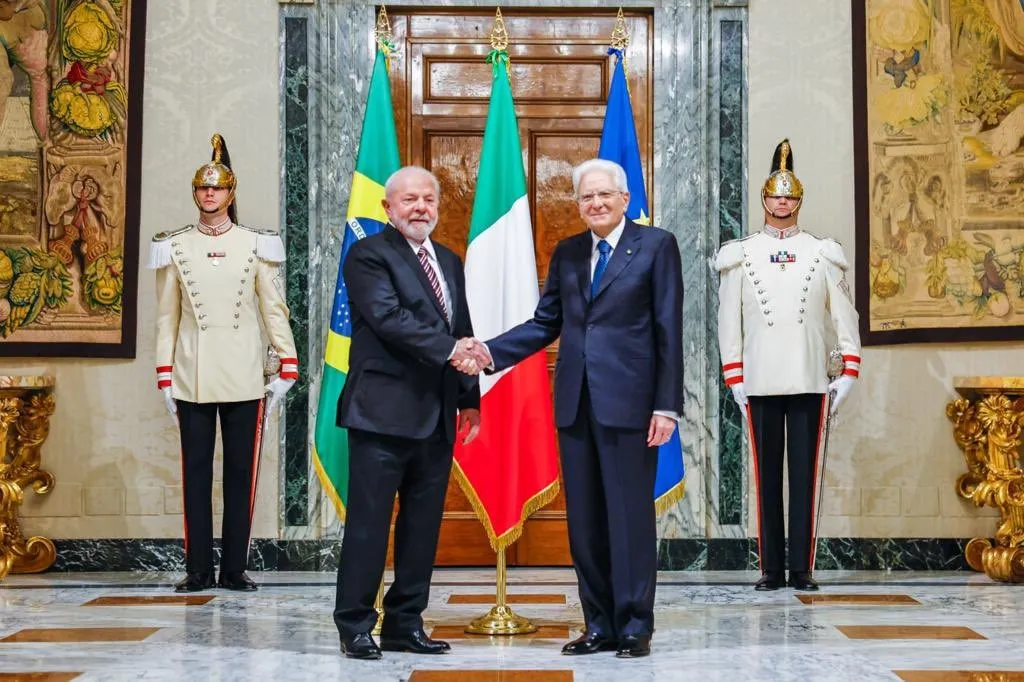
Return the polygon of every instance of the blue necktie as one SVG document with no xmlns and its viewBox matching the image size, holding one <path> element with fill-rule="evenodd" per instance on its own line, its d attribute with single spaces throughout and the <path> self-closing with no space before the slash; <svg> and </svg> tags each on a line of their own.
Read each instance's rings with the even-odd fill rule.
<svg viewBox="0 0 1024 682">
<path fill-rule="evenodd" d="M 598 241 L 597 246 L 599 253 L 598 259 L 595 268 L 592 279 L 591 292 L 591 299 L 595 297 L 599 287 L 600 281 L 607 267 L 609 259 L 609 255 L 612 249 L 609 243 L 603 239 Z"/>
</svg>

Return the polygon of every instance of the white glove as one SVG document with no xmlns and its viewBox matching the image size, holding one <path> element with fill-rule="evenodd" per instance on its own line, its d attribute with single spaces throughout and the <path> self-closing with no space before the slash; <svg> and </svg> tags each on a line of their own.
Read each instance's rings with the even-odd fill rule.
<svg viewBox="0 0 1024 682">
<path fill-rule="evenodd" d="M 830 412 L 830 416 L 835 415 L 841 405 L 848 396 L 856 381 L 853 377 L 844 374 L 839 377 L 829 384 L 828 390 L 832 397 Z"/>
<path fill-rule="evenodd" d="M 172 387 L 168 386 L 161 389 L 165 401 L 165 405 L 176 425 L 178 422 L 176 400 L 173 398 Z"/>
<path fill-rule="evenodd" d="M 746 408 L 748 401 L 745 391 L 743 382 L 739 382 L 731 386 L 731 390 L 735 401 L 742 410 Z"/>
<path fill-rule="evenodd" d="M 277 377 L 265 386 L 265 390 L 271 394 L 267 404 L 267 412 L 272 411 L 283 399 L 285 395 L 295 383 L 295 379 L 284 379 Z"/>
</svg>

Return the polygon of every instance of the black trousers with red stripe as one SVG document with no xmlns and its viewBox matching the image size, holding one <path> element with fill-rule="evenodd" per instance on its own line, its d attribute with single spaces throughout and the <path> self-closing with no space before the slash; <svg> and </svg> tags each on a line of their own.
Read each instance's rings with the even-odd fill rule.
<svg viewBox="0 0 1024 682">
<path fill-rule="evenodd" d="M 793 395 L 749 396 L 749 419 L 758 491 L 759 551 L 762 572 L 782 573 L 787 564 L 785 555 L 786 543 L 783 502 L 783 460 L 788 463 L 789 503 L 789 546 L 788 567 L 790 571 L 813 571 L 813 560 L 816 484 L 826 411 L 826 403 L 824 394 L 799 394 Z"/>
<path fill-rule="evenodd" d="M 212 572 L 214 566 L 212 490 L 213 484 L 213 467 L 217 418 L 219 413 L 223 448 L 223 492 L 224 508 L 222 524 L 221 572 L 234 572 L 246 570 L 258 471 L 264 401 L 258 399 L 240 402 L 198 403 L 177 400 L 181 441 L 185 531 L 186 571 L 196 573 Z"/>
</svg>

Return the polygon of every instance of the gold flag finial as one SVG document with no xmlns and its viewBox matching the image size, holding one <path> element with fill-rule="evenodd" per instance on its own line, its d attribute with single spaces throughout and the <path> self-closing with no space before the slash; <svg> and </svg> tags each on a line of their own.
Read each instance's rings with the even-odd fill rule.
<svg viewBox="0 0 1024 682">
<path fill-rule="evenodd" d="M 501 11 L 499 6 L 496 11 L 495 21 L 490 36 L 490 42 L 492 50 L 503 51 L 507 50 L 508 44 L 508 35 Z"/>
<path fill-rule="evenodd" d="M 382 4 L 377 15 L 375 30 L 375 39 L 379 46 L 389 48 L 391 47 L 392 34 L 392 30 L 385 6 Z"/>
<path fill-rule="evenodd" d="M 625 51 L 630 42 L 630 38 L 627 29 L 626 21 L 624 16 L 623 9 L 619 7 L 610 40 L 610 46 L 615 49 Z"/>
</svg>

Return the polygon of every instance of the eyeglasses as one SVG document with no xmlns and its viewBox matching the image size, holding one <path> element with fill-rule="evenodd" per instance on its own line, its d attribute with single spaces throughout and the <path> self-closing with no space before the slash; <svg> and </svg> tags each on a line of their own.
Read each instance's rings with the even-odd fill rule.
<svg viewBox="0 0 1024 682">
<path fill-rule="evenodd" d="M 616 196 L 624 193 L 620 191 L 601 191 L 599 192 L 589 193 L 578 197 L 578 202 L 582 204 L 591 204 L 598 200 L 604 203 Z"/>
</svg>

